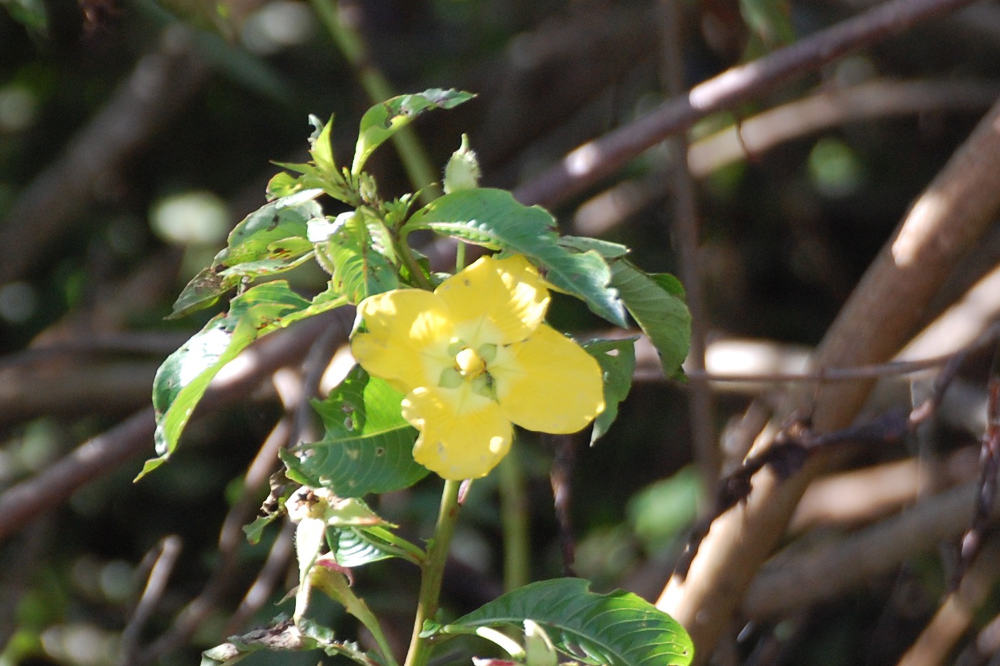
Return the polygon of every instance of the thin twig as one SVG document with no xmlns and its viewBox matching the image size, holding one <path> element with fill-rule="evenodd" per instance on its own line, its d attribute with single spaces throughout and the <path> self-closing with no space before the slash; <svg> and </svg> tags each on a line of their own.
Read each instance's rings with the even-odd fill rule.
<svg viewBox="0 0 1000 666">
<path fill-rule="evenodd" d="M 130 666 L 136 663 L 136 653 L 139 646 L 139 635 L 161 599 L 182 548 L 182 542 L 179 536 L 171 535 L 162 539 L 156 546 L 156 554 L 150 567 L 146 585 L 121 635 L 118 664 L 122 666 Z"/>
<path fill-rule="evenodd" d="M 677 159 L 670 175 L 674 196 L 672 202 L 673 224 L 677 239 L 680 274 L 686 293 L 686 299 L 691 316 L 691 330 L 690 347 L 686 363 L 696 373 L 705 370 L 706 341 L 709 324 L 704 299 L 699 257 L 699 225 L 694 181 L 685 160 Z M 708 383 L 703 377 L 691 376 L 688 409 L 694 455 L 707 496 L 718 477 L 720 458 L 714 433 L 712 413 L 712 397 Z M 683 7 L 674 0 L 664 0 L 659 7 L 663 22 L 663 76 L 667 93 L 673 98 L 685 89 L 684 78 L 682 39 Z M 682 156 L 688 153 L 688 140 L 681 131 L 670 138 L 668 144 L 673 154 Z"/>
<path fill-rule="evenodd" d="M 651 113 L 598 139 L 580 146 L 567 155 L 556 165 L 515 190 L 514 195 L 523 203 L 554 206 L 616 171 L 629 160 L 673 134 L 689 127 L 695 122 L 713 112 L 731 108 L 762 93 L 791 78 L 814 70 L 850 52 L 884 39 L 922 22 L 969 4 L 974 0 L 892 0 L 752 62 L 733 68 L 691 89 L 688 94 L 670 100 Z"/>
<path fill-rule="evenodd" d="M 246 624 L 249 620 L 268 600 L 279 581 L 286 575 L 293 552 L 292 535 L 295 529 L 292 523 L 286 522 L 272 544 L 267 557 L 257 577 L 247 591 L 233 615 L 227 623 L 223 634 L 228 635 L 233 634 Z"/>
<path fill-rule="evenodd" d="M 141 410 L 114 427 L 82 444 L 76 449 L 38 474 L 6 490 L 0 497 L 0 538 L 5 537 L 45 511 L 56 507 L 80 487 L 111 472 L 119 465 L 146 450 L 150 451 L 155 423 L 152 407 Z M 214 382 L 201 403 L 209 408 L 230 404 L 244 397 L 248 391 L 277 368 L 297 361 L 308 347 L 308 341 L 315 338 L 336 318 L 354 316 L 343 308 L 330 315 L 315 317 L 286 331 L 269 336 L 240 355 L 239 371 L 231 375 L 226 382 Z"/>
</svg>

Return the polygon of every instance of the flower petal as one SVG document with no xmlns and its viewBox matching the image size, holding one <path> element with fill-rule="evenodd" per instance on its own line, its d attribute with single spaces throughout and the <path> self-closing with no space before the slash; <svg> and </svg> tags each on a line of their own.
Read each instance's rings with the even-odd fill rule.
<svg viewBox="0 0 1000 666">
<path fill-rule="evenodd" d="M 543 323 L 528 340 L 504 348 L 489 370 L 494 379 L 496 392 L 502 411 L 512 422 L 526 429 L 556 434 L 568 434 L 582 429 L 604 410 L 602 371 L 596 360 L 571 340 Z"/>
<path fill-rule="evenodd" d="M 424 387 L 416 388 L 403 399 L 403 416 L 421 432 L 413 450 L 414 460 L 446 479 L 459 480 L 483 477 L 493 469 L 510 449 L 512 435 L 512 426 L 494 401 L 472 392 L 466 383 L 461 389 L 443 390 Z"/>
<path fill-rule="evenodd" d="M 446 280 L 434 291 L 447 305 L 456 324 L 456 333 L 464 340 L 475 347 L 486 342 L 504 344 L 524 340 L 542 323 L 550 298 L 549 293 L 534 267 L 522 256 L 518 255 L 499 260 L 486 256 Z"/>
<path fill-rule="evenodd" d="M 438 384 L 442 368 L 449 367 L 453 362 L 446 352 L 452 329 L 452 323 L 441 300 L 433 293 L 417 289 L 401 289 L 381 293 L 367 298 L 358 305 L 358 311 L 369 331 L 356 333 L 351 340 L 351 351 L 356 360 L 371 374 L 388 380 L 395 386 L 405 392 L 417 386 Z"/>
</svg>

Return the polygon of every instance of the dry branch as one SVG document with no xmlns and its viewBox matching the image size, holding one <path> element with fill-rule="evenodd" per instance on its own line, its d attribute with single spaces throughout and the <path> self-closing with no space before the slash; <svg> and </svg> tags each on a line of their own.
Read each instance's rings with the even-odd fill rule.
<svg viewBox="0 0 1000 666">
<path fill-rule="evenodd" d="M 685 129 L 708 114 L 726 109 L 756 96 L 793 77 L 816 69 L 852 51 L 873 43 L 925 21 L 968 4 L 973 0 L 891 0 L 874 8 L 752 62 L 731 69 L 693 88 L 685 95 L 673 98 L 651 113 L 598 139 L 578 147 L 563 158 L 560 163 L 516 189 L 514 195 L 524 203 L 554 206 L 616 171 L 628 161 L 672 134 Z"/>
<path fill-rule="evenodd" d="M 883 362 L 892 357 L 914 331 L 937 288 L 977 237 L 989 227 L 1000 203 L 1000 103 L 991 110 L 914 205 L 880 253 L 825 336 L 814 363 L 819 368 Z M 783 482 L 767 469 L 753 477 L 753 490 L 745 505 L 732 509 L 713 524 L 685 578 L 673 577 L 658 601 L 658 606 L 686 625 L 703 660 L 707 659 L 750 582 L 784 532 L 794 508 L 810 480 L 833 464 L 830 455 L 819 455 L 808 461 L 799 473 Z M 827 432 L 847 425 L 854 418 L 870 389 L 870 382 L 819 385 L 815 391 L 801 391 L 791 399 L 785 413 L 811 414 L 816 432 Z"/>
<path fill-rule="evenodd" d="M 61 157 L 38 176 L 13 204 L 0 227 L 0 247 L 17 248 L 17 252 L 8 253 L 0 267 L 0 284 L 19 278 L 34 267 L 50 242 L 60 237 L 76 216 L 97 194 L 96 188 L 116 174 L 144 143 L 156 134 L 176 112 L 183 110 L 185 103 L 205 79 L 207 69 L 195 56 L 185 30 L 177 25 L 162 34 L 159 49 L 141 59 L 130 75 L 92 121 L 77 135 Z"/>
<path fill-rule="evenodd" d="M 43 512 L 57 506 L 81 486 L 106 474 L 139 453 L 146 452 L 152 455 L 152 437 L 154 429 L 153 411 L 151 407 L 139 411 L 118 425 L 80 445 L 77 449 L 36 475 L 6 490 L 0 497 L 0 540 Z M 309 344 L 329 326 L 339 326 L 339 330 L 346 330 L 353 313 L 343 308 L 329 315 L 315 317 L 284 332 L 272 335 L 246 350 L 237 358 L 240 371 L 230 374 L 225 382 L 213 382 L 198 409 L 213 408 L 234 402 L 244 397 L 253 387 L 280 367 L 300 361 L 309 348 Z"/>
<path fill-rule="evenodd" d="M 748 588 L 742 603 L 742 610 L 749 618 L 760 619 L 794 612 L 798 609 L 835 598 L 874 577 L 887 574 L 908 558 L 934 549 L 940 542 L 959 537 L 971 514 L 976 492 L 976 482 L 970 482 L 928 498 L 894 516 L 829 545 L 816 547 L 806 552 L 779 554 L 764 566 Z"/>
</svg>

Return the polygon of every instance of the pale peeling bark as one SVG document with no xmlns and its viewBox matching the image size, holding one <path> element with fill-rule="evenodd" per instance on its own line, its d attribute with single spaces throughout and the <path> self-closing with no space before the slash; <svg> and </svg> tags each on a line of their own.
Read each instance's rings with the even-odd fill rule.
<svg viewBox="0 0 1000 666">
<path fill-rule="evenodd" d="M 887 361 L 907 342 L 923 319 L 925 307 L 965 252 L 993 223 L 1000 204 L 1000 102 L 994 106 L 912 207 L 881 251 L 830 328 L 816 354 L 814 368 L 854 366 Z M 713 523 L 685 577 L 672 577 L 656 604 L 683 624 L 694 638 L 699 661 L 704 662 L 744 596 L 747 586 L 781 538 L 800 497 L 811 480 L 834 465 L 832 456 L 820 453 L 791 478 L 780 482 L 767 467 L 753 477 L 753 489 L 746 503 L 738 505 Z M 780 417 L 809 411 L 815 431 L 822 432 L 844 427 L 856 416 L 871 388 L 870 380 L 806 386 L 790 397 Z M 763 440 L 755 445 L 755 454 L 771 444 Z"/>
</svg>

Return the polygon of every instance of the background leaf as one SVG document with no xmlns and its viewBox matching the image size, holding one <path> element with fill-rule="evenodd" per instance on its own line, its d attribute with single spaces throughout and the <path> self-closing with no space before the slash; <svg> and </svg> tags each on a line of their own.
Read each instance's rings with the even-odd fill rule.
<svg viewBox="0 0 1000 666">
<path fill-rule="evenodd" d="M 415 213 L 407 226 L 414 228 L 427 227 L 439 233 L 496 250 L 506 250 L 527 256 L 545 272 L 545 277 L 554 287 L 581 298 L 594 313 L 619 326 L 626 326 L 624 309 L 615 291 L 609 285 L 611 274 L 607 264 L 597 251 L 573 252 L 559 244 L 554 218 L 543 208 L 523 206 L 508 191 L 486 188 L 459 190 L 437 199 Z"/>
<path fill-rule="evenodd" d="M 444 632 L 454 632 L 456 628 L 474 630 L 477 626 L 520 625 L 524 619 L 532 619 L 544 628 L 559 650 L 583 663 L 613 666 L 684 666 L 693 660 L 693 645 L 683 627 L 640 597 L 620 590 L 602 595 L 589 592 L 589 581 L 575 578 L 564 578 L 533 583 L 503 595 L 444 627 Z"/>
<path fill-rule="evenodd" d="M 439 108 L 450 109 L 473 98 L 473 94 L 455 90 L 429 89 L 421 93 L 402 95 L 390 99 L 369 108 L 361 119 L 355 154 L 351 170 L 354 175 L 359 173 L 372 152 L 399 130 L 411 123 L 413 119 L 427 110 Z"/>
<path fill-rule="evenodd" d="M 595 340 L 585 343 L 582 347 L 598 361 L 603 374 L 605 409 L 595 420 L 591 433 L 591 446 L 606 433 L 618 416 L 618 406 L 627 396 L 631 387 L 633 374 L 635 367 L 635 353 L 634 344 L 636 337 L 619 339 Z"/>
<path fill-rule="evenodd" d="M 369 376 L 360 366 L 355 366 L 344 381 L 324 400 L 313 403 L 323 422 L 326 430 L 324 438 L 318 442 L 303 444 L 282 456 L 288 468 L 288 476 L 297 482 L 316 487 L 328 488 L 341 497 L 357 497 L 370 493 L 380 493 L 408 487 L 427 475 L 428 470 L 413 460 L 412 447 L 418 433 L 400 414 L 401 394 L 381 379 Z"/>
<path fill-rule="evenodd" d="M 156 420 L 154 440 L 157 458 L 147 461 L 139 478 L 162 464 L 172 453 L 186 424 L 212 379 L 226 364 L 256 339 L 305 317 L 339 306 L 344 302 L 324 292 L 311 301 L 294 292 L 284 280 L 278 280 L 255 286 L 231 301 L 229 314 L 216 316 L 182 346 L 168 357 L 157 371 L 153 386 L 153 402 Z"/>
<path fill-rule="evenodd" d="M 624 301 L 626 308 L 649 338 L 659 353 L 664 375 L 668 378 L 682 377 L 681 364 L 687 356 L 690 343 L 691 327 L 690 313 L 682 298 L 684 292 L 676 278 L 667 274 L 649 275 L 625 260 L 611 261 L 612 283 Z"/>
</svg>

